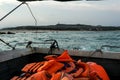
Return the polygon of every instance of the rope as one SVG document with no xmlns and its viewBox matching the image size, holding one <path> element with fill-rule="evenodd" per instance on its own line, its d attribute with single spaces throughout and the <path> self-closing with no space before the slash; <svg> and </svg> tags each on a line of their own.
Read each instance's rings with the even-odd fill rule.
<svg viewBox="0 0 120 80">
<path fill-rule="evenodd" d="M 35 21 L 35 26 L 37 26 L 37 20 L 34 15 L 30 7 L 27 3 L 25 3 L 27 6 L 31 14 Z"/>
<path fill-rule="evenodd" d="M 35 22 L 36 30 L 36 40 L 38 36 L 37 35 L 37 20 L 32 11 L 28 3 L 25 3 L 27 6 Z"/>
</svg>

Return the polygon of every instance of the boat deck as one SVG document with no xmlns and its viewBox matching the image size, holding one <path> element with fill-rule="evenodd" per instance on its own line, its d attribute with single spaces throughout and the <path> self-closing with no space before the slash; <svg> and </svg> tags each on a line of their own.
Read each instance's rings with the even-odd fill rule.
<svg viewBox="0 0 120 80">
<path fill-rule="evenodd" d="M 12 77 L 17 74 L 19 75 L 21 72 L 21 67 L 22 69 L 24 65 L 25 66 L 28 63 L 40 61 L 43 61 L 44 59 L 43 57 L 47 55 L 48 55 L 48 53 L 49 49 L 45 48 L 34 48 L 32 49 L 22 49 L 21 51 L 21 49 L 9 51 L 5 51 L 0 53 L 0 80 L 8 80 Z M 79 60 L 80 59 L 85 62 L 92 61 L 93 61 L 103 66 L 108 74 L 111 80 L 120 80 L 120 54 L 118 53 L 108 53 L 110 54 L 104 53 L 97 53 L 93 54 L 93 52 L 81 51 L 76 51 L 70 50 L 69 53 L 73 59 L 74 58 L 75 60 Z M 59 55 L 63 50 L 62 48 L 60 51 L 56 50 L 51 53 L 55 54 Z M 92 54 L 94 55 L 91 55 Z"/>
</svg>

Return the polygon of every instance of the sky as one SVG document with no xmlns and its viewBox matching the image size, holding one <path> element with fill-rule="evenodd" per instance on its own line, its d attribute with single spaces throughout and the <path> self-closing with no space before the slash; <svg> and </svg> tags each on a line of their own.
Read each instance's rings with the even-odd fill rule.
<svg viewBox="0 0 120 80">
<path fill-rule="evenodd" d="M 37 25 L 39 26 L 44 25 L 54 25 L 58 23 L 65 24 L 80 24 L 95 25 L 112 26 L 120 26 L 120 0 L 111 0 L 93 1 L 87 1 L 83 0 L 81 1 L 77 1 L 63 2 L 51 1 L 47 0 L 49 1 L 43 1 L 27 2 L 29 5 L 37 21 Z M 17 9 L 11 14 L 4 19 L 5 20 L 0 21 L 0 28 L 11 27 L 22 26 L 35 25 L 35 21 L 26 5 L 24 4 Z M 21 3 L 15 0 L 0 0 L 0 19 L 10 11 L 14 8 Z"/>
</svg>

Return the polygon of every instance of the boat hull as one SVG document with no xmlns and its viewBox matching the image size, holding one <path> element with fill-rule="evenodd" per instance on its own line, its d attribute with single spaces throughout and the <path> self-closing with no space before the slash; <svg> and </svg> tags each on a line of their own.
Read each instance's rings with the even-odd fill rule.
<svg viewBox="0 0 120 80">
<path fill-rule="evenodd" d="M 5 53 L 10 55 L 6 57 L 10 58 L 9 59 L 9 60 L 2 59 L 0 63 L 0 80 L 10 80 L 10 77 L 11 79 L 14 75 L 18 75 L 21 74 L 21 69 L 27 64 L 33 62 L 43 61 L 44 60 L 44 56 L 48 55 L 48 50 L 44 49 L 40 49 L 42 50 L 38 49 L 38 50 L 36 49 L 34 50 L 30 50 L 30 53 L 29 50 L 23 50 L 21 53 L 18 49 L 18 51 L 7 51 L 10 53 Z M 87 56 L 83 55 L 83 56 L 81 55 L 71 54 L 71 57 L 75 59 L 75 60 L 79 60 L 80 59 L 85 62 L 96 62 L 98 64 L 102 65 L 105 69 L 109 76 L 111 80 L 120 80 L 120 59 L 113 59 L 109 58 L 95 57 Z M 57 51 L 57 53 L 55 53 L 56 51 L 52 53 L 59 55 L 61 52 L 62 51 Z M 14 57 L 15 58 L 9 57 L 12 53 L 12 57 L 14 54 Z M 18 55 L 21 54 L 22 53 L 22 55 Z M 16 57 L 15 54 L 16 54 L 17 54 Z"/>
</svg>

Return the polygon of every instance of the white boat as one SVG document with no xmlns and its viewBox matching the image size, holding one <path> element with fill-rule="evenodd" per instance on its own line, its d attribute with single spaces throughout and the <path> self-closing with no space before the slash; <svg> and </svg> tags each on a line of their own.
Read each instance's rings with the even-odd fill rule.
<svg viewBox="0 0 120 80">
<path fill-rule="evenodd" d="M 41 61 L 45 60 L 43 58 L 44 56 L 54 54 L 59 55 L 65 50 L 60 48 L 59 47 L 59 46 L 56 40 L 48 40 L 43 43 L 47 43 L 46 44 L 50 42 L 51 44 L 52 45 L 48 48 L 42 48 L 36 47 L 32 47 L 31 44 L 42 44 L 38 42 L 34 42 L 22 43 L 27 45 L 26 46 L 24 49 L 17 49 L 8 44 L 4 41 L 1 38 L 1 41 L 11 47 L 12 47 L 12 50 L 4 51 L 0 52 L 0 80 L 9 80 L 15 75 L 19 75 L 21 73 L 21 69 L 27 64 L 33 62 Z M 95 62 L 103 66 L 106 71 L 107 72 L 109 77 L 110 77 L 110 80 L 120 80 L 120 52 L 114 53 L 116 52 L 104 52 L 100 49 L 99 49 L 95 51 L 87 51 L 71 50 L 67 50 L 69 51 L 69 55 L 74 59 L 76 60 L 80 59 L 85 62 L 92 61 L 90 62 Z M 32 1 L 34 0 L 17 0 L 19 1 L 23 1 L 21 2 L 23 3 L 18 6 L 22 5 L 24 2 L 25 1 Z M 104 45 L 100 48 L 105 47 L 116 47 L 114 46 Z M 13 10 L 1 19 L 1 20 L 3 19 L 13 11 L 15 10 L 15 9 Z"/>
</svg>

